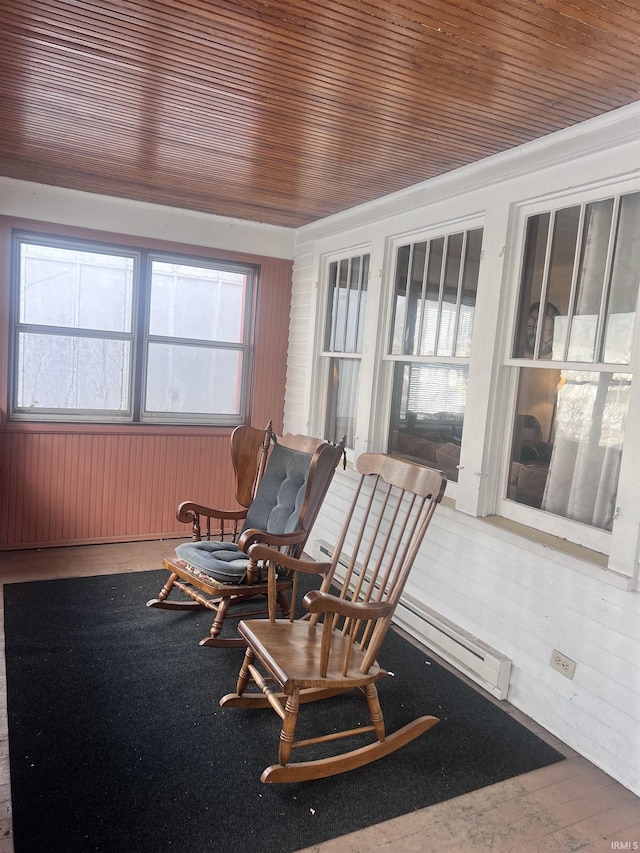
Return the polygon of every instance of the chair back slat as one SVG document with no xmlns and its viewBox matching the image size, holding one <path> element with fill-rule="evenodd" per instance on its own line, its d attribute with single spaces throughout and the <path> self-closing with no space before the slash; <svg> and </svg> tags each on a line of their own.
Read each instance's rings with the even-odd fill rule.
<svg viewBox="0 0 640 853">
<path fill-rule="evenodd" d="M 332 628 L 348 638 L 342 667 L 343 675 L 347 674 L 353 644 L 357 644 L 364 654 L 361 671 L 365 673 L 375 661 L 436 507 L 443 495 L 446 479 L 441 472 L 382 454 L 363 454 L 355 465 L 361 475 L 354 498 L 332 556 L 330 572 L 326 575 L 320 590 L 329 593 L 332 582 L 340 582 L 339 598 L 349 602 L 388 605 L 377 618 L 358 618 L 351 616 L 326 615 L 332 622 Z M 313 625 L 321 618 L 317 612 L 310 616 Z"/>
<path fill-rule="evenodd" d="M 359 598 L 361 588 L 365 578 L 365 574 L 361 572 L 359 579 L 359 587 L 352 600 L 360 600 L 367 601 L 371 600 L 377 578 L 382 567 L 386 551 L 388 547 L 393 527 L 399 510 L 399 506 L 396 506 L 392 519 L 388 527 L 386 537 L 379 549 L 379 557 L 370 574 L 368 586 L 366 593 L 361 600 Z M 382 511 L 378 513 L 378 518 L 376 526 L 371 536 L 371 541 L 369 549 L 363 562 L 364 566 L 368 566 L 373 556 L 378 536 L 382 534 L 381 524 L 392 497 L 392 487 L 387 484 L 386 492 L 384 492 L 384 499 Z M 384 488 L 383 484 L 378 480 L 372 492 L 374 495 L 378 487 Z"/>
</svg>

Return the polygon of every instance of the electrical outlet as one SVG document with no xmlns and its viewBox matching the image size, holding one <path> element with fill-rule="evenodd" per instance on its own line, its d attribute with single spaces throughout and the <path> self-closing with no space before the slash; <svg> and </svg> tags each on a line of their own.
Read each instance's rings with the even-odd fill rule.
<svg viewBox="0 0 640 853">
<path fill-rule="evenodd" d="M 573 678 L 576 666 L 576 662 L 572 660 L 554 648 L 550 662 L 551 667 L 555 669 L 569 679 Z"/>
</svg>

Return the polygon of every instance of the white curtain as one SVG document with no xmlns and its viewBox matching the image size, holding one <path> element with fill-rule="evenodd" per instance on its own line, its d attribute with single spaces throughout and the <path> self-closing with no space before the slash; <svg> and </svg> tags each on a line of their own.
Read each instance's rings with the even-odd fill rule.
<svg viewBox="0 0 640 853">
<path fill-rule="evenodd" d="M 556 433 L 542 505 L 543 510 L 609 531 L 613 522 L 623 439 L 630 385 L 630 375 L 566 372 L 558 390 Z"/>
<path fill-rule="evenodd" d="M 570 440 L 559 438 L 555 442 L 542 505 L 543 510 L 610 531 L 614 515 L 621 454 L 619 448 L 603 447 L 590 448 L 586 445 Z"/>
</svg>

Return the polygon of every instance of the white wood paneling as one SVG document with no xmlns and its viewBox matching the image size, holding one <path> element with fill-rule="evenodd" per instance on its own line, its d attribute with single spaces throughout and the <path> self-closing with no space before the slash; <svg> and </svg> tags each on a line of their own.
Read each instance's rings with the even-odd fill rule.
<svg viewBox="0 0 640 853">
<path fill-rule="evenodd" d="M 244 221 L 155 204 L 113 198 L 91 193 L 0 177 L 0 213 L 5 215 L 134 236 L 165 240 L 291 260 L 293 256 L 294 242 L 294 229 Z"/>
<path fill-rule="evenodd" d="M 637 738 L 640 725 L 640 639 L 638 635 L 638 593 L 615 589 L 605 582 L 581 574 L 569 556 L 502 531 L 483 519 L 470 518 L 444 506 L 438 510 L 407 589 L 417 599 L 514 660 L 508 700 L 634 791 L 639 791 L 640 745 Z M 318 540 L 335 541 L 353 482 L 351 475 L 338 472 L 313 532 L 309 549 Z M 574 679 L 569 681 L 548 665 L 554 647 L 578 662 Z"/>
<path fill-rule="evenodd" d="M 470 376 L 476 380 L 467 402 L 467 416 L 473 427 L 465 432 L 458 510 L 444 504 L 437 512 L 407 590 L 420 601 L 514 661 L 508 700 L 625 785 L 640 794 L 640 595 L 625 578 L 578 551 L 550 544 L 533 529 L 526 535 L 481 517 L 496 499 L 497 467 L 502 437 L 506 395 L 502 342 L 508 331 L 516 273 L 510 263 L 515 208 L 535 198 L 562 196 L 584 186 L 640 188 L 640 150 L 637 143 L 640 103 L 460 170 L 298 230 L 297 237 L 288 381 L 286 423 L 304 423 L 313 390 L 307 343 L 315 334 L 314 291 L 320 257 L 348 246 L 368 243 L 382 270 L 383 295 L 391 280 L 387 246 L 395 236 L 477 215 L 484 221 L 483 270 L 478 292 L 483 301 L 475 331 Z M 351 473 L 339 471 L 314 529 L 309 547 L 318 539 L 334 542 L 354 481 Z M 374 408 L 368 434 L 374 449 L 382 450 L 386 412 L 382 400 Z M 574 678 L 569 681 L 548 664 L 554 647 L 577 662 Z M 640 520 L 638 501 L 626 511 L 633 513 L 636 542 Z M 384 306 L 379 305 L 378 337 L 384 334 Z M 637 443 L 640 430 L 631 430 L 625 441 Z"/>
<path fill-rule="evenodd" d="M 314 258 L 312 248 L 305 252 L 304 247 L 298 247 L 294 262 L 292 295 L 287 366 L 287 379 L 285 395 L 285 431 L 308 434 L 313 432 L 310 423 L 310 412 L 312 400 L 312 382 L 314 363 L 314 345 L 313 332 L 319 308 L 316 303 L 317 286 L 315 277 Z"/>
</svg>

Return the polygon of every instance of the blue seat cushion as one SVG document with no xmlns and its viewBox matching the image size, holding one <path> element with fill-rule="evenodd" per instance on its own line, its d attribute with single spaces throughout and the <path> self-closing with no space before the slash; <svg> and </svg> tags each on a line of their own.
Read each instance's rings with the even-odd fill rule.
<svg viewBox="0 0 640 853">
<path fill-rule="evenodd" d="M 304 498 L 312 455 L 275 444 L 271 451 L 266 468 L 246 517 L 243 529 L 258 529 L 274 534 L 282 534 L 292 532 L 298 528 L 300 512 Z M 184 543 L 176 548 L 176 555 L 189 565 L 222 583 L 240 584 L 244 581 L 248 565 L 248 557 L 233 543 L 210 541 Z"/>
<path fill-rule="evenodd" d="M 212 577 L 216 582 L 236 584 L 242 583 L 246 575 L 248 564 L 248 557 L 238 547 L 235 543 L 208 541 L 184 543 L 176 547 L 176 555 L 189 566 Z"/>
</svg>

